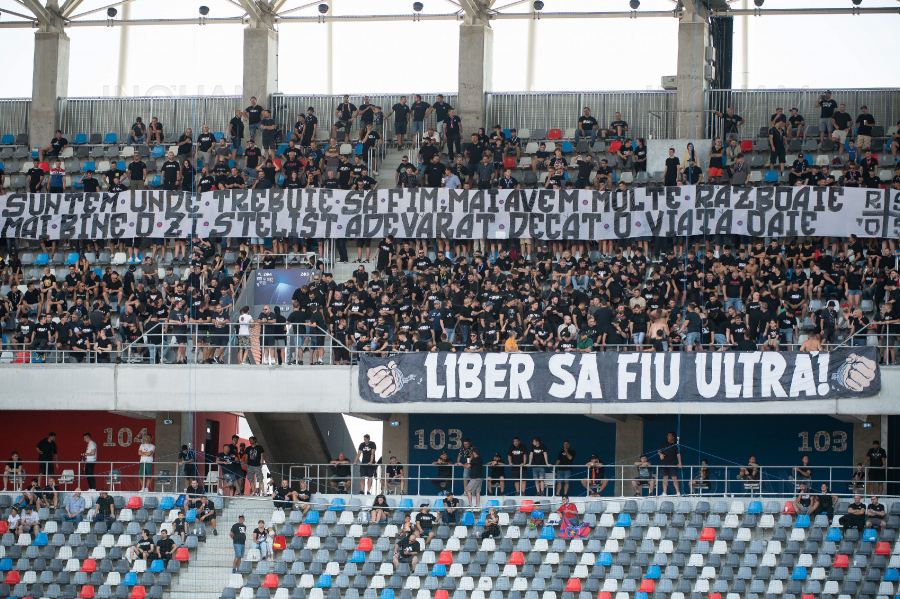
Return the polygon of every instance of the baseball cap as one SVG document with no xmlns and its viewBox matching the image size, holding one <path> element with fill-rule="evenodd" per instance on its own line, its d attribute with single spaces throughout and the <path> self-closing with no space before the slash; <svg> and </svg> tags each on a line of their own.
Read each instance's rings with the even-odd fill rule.
<svg viewBox="0 0 900 599">
<path fill-rule="evenodd" d="M 420 507 L 428 507 L 429 504 L 426 502 L 424 502 L 420 504 Z"/>
<path fill-rule="evenodd" d="M 244 519 L 244 515 L 239 515 L 238 518 L 240 519 Z"/>
<path fill-rule="evenodd" d="M 591 455 L 591 459 L 599 459 L 598 453 L 597 455 L 596 453 Z"/>
</svg>

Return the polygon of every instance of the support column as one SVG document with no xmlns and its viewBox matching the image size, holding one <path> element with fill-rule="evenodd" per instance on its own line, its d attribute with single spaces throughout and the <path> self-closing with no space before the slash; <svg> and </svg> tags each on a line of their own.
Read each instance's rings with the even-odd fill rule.
<svg viewBox="0 0 900 599">
<path fill-rule="evenodd" d="M 37 31 L 35 35 L 32 99 L 29 118 L 29 146 L 34 147 L 42 147 L 48 144 L 59 127 L 58 99 L 68 96 L 70 40 L 63 32 Z"/>
<path fill-rule="evenodd" d="M 154 473 L 155 491 L 164 492 L 172 492 L 178 476 L 178 456 L 182 446 L 190 443 L 189 414 L 176 412 L 157 412 L 156 421 L 154 443 L 156 447 Z M 164 469 L 169 471 L 168 477 L 170 481 L 168 484 L 161 484 L 159 480 Z M 177 486 L 182 489 L 185 485 L 182 481 L 178 481 Z M 166 424 L 167 420 L 172 423 Z"/>
<path fill-rule="evenodd" d="M 486 121 L 486 102 L 485 93 L 491 91 L 492 81 L 493 30 L 486 22 L 464 23 L 460 25 L 459 46 L 459 71 L 457 113 L 461 120 L 462 140 L 464 144 L 468 141 L 468 137 L 480 127 L 488 128 L 490 126 Z"/>
<path fill-rule="evenodd" d="M 624 466 L 625 478 L 630 477 L 632 472 L 631 465 L 638 459 L 634 456 L 639 456 L 643 451 L 643 420 L 640 416 L 628 415 L 626 421 L 616 423 L 616 434 L 615 459 L 618 466 L 614 468 L 607 467 L 607 476 L 615 476 L 615 496 L 621 496 L 625 494 L 629 496 L 633 495 L 633 490 L 629 482 L 622 483 L 622 474 Z"/>
<path fill-rule="evenodd" d="M 277 55 L 278 33 L 269 27 L 263 26 L 255 27 L 251 24 L 244 31 L 243 64 L 243 103 L 241 109 L 250 106 L 250 97 L 256 97 L 259 105 L 271 111 L 269 96 L 277 91 Z M 255 143 L 261 148 L 261 133 L 257 132 Z"/>
<path fill-rule="evenodd" d="M 696 11 L 686 10 L 679 24 L 678 39 L 678 52 L 676 81 L 677 87 L 677 117 L 676 139 L 705 139 L 706 99 L 707 82 L 704 73 L 706 48 L 709 43 L 709 28 L 705 7 L 699 2 L 686 2 L 685 6 L 691 3 Z"/>
</svg>

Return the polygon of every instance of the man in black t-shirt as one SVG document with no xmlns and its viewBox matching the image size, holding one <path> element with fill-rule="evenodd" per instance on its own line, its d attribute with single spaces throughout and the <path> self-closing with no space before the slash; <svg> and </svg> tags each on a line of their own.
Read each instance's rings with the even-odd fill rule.
<svg viewBox="0 0 900 599">
<path fill-rule="evenodd" d="M 739 141 L 740 141 L 740 136 L 739 129 L 744 123 L 744 119 L 740 116 L 735 114 L 733 107 L 727 107 L 725 113 L 715 110 L 712 112 L 717 116 L 721 117 L 724 122 L 723 136 L 727 142 L 733 139 Z"/>
<path fill-rule="evenodd" d="M 861 533 L 866 525 L 866 520 L 867 510 L 860 495 L 854 495 L 854 502 L 847 507 L 847 514 L 840 517 L 839 524 L 845 531 L 849 528 L 855 528 Z"/>
<path fill-rule="evenodd" d="M 861 113 L 856 119 L 856 123 L 858 127 L 856 147 L 861 152 L 871 149 L 872 133 L 872 129 L 875 124 L 875 119 L 870 113 L 869 115 L 867 106 L 864 105 L 860 107 Z"/>
<path fill-rule="evenodd" d="M 377 469 L 375 462 L 375 452 L 377 448 L 375 443 L 370 440 L 370 436 L 366 434 L 363 442 L 359 445 L 357 454 L 353 464 L 360 463 L 360 493 L 364 492 L 367 496 L 372 488 L 374 479 Z"/>
<path fill-rule="evenodd" d="M 661 489 L 664 496 L 666 495 L 668 485 L 667 480 L 671 478 L 677 496 L 680 496 L 680 489 L 678 483 L 678 471 L 682 466 L 680 453 L 676 439 L 675 433 L 670 431 L 667 435 L 667 439 L 661 443 L 660 447 L 657 453 L 660 459 L 660 467 L 659 472 L 662 476 Z"/>
<path fill-rule="evenodd" d="M 202 159 L 204 165 L 211 163 L 212 150 L 217 141 L 214 135 L 210 133 L 208 125 L 203 125 L 201 134 L 198 136 L 197 143 L 197 151 L 194 157 L 193 162 L 194 168 L 197 168 L 197 158 Z"/>
<path fill-rule="evenodd" d="M 563 441 L 563 447 L 559 452 L 556 461 L 555 475 L 556 485 L 556 495 L 563 495 L 568 494 L 569 486 L 569 480 L 572 474 L 572 466 L 574 462 L 576 451 L 570 447 L 570 441 Z"/>
<path fill-rule="evenodd" d="M 38 193 L 41 191 L 46 173 L 40 166 L 40 159 L 34 159 L 32 168 L 27 171 L 26 175 L 28 179 L 28 188 L 30 193 Z"/>
<path fill-rule="evenodd" d="M 257 482 L 259 486 L 258 491 L 260 496 L 264 496 L 266 485 L 261 466 L 265 450 L 257 444 L 257 439 L 253 436 L 249 437 L 250 446 L 246 448 L 247 479 L 250 484 L 250 494 L 257 494 Z"/>
<path fill-rule="evenodd" d="M 831 134 L 834 130 L 834 124 L 832 120 L 833 115 L 838 106 L 836 101 L 832 97 L 831 91 L 829 90 L 821 95 L 814 106 L 821 109 L 819 124 L 820 132 L 819 141 L 820 145 L 826 133 Z"/>
<path fill-rule="evenodd" d="M 351 463 L 346 457 L 345 453 L 341 452 L 336 460 L 332 460 L 330 463 L 333 467 L 333 474 L 329 482 L 331 487 L 344 493 L 348 492 L 348 488 L 350 484 L 351 472 Z M 339 487 L 342 483 L 343 488 Z"/>
<path fill-rule="evenodd" d="M 36 448 L 38 453 L 39 469 L 39 474 L 44 477 L 44 483 L 47 484 L 49 480 L 55 473 L 54 468 L 55 462 L 58 458 L 58 451 L 56 441 L 56 432 L 50 432 L 46 438 L 41 439 L 38 443 Z"/>
<path fill-rule="evenodd" d="M 871 496 L 871 502 L 866 511 L 866 520 L 865 527 L 878 529 L 879 534 L 885 530 L 886 526 L 885 516 L 886 514 L 884 505 L 880 504 L 877 496 Z"/>
<path fill-rule="evenodd" d="M 833 113 L 831 120 L 834 128 L 831 134 L 832 142 L 838 147 L 839 155 L 843 155 L 845 149 L 844 147 L 848 137 L 851 132 L 851 126 L 853 122 L 852 116 L 846 112 L 846 106 L 840 103 L 838 111 Z"/>
<path fill-rule="evenodd" d="M 770 169 L 774 169 L 776 164 L 780 164 L 781 171 L 784 172 L 786 161 L 786 151 L 784 139 L 784 122 L 777 122 L 774 126 L 769 129 L 768 134 L 770 149 Z"/>
<path fill-rule="evenodd" d="M 443 135 L 448 147 L 448 156 L 450 161 L 454 161 L 456 154 L 462 154 L 461 143 L 461 121 L 460 117 L 456 116 L 455 109 L 451 108 L 448 113 L 447 117 L 443 121 L 442 127 Z"/>
<path fill-rule="evenodd" d="M 44 161 L 44 157 L 51 158 L 57 158 L 60 154 L 69 144 L 68 140 L 63 137 L 61 130 L 57 130 L 54 135 L 54 137 L 48 145 L 40 149 L 38 158 L 40 162 Z"/>
<path fill-rule="evenodd" d="M 160 168 L 162 179 L 163 188 L 170 191 L 177 191 L 180 183 L 181 173 L 181 169 L 179 163 L 175 158 L 174 152 L 169 152 L 167 161 L 163 162 Z"/>
<path fill-rule="evenodd" d="M 269 110 L 263 110 L 259 126 L 262 132 L 262 145 L 263 151 L 267 159 L 275 160 L 276 140 L 275 142 L 276 132 L 276 122 L 272 119 Z"/>
<path fill-rule="evenodd" d="M 539 496 L 544 494 L 544 480 L 549 459 L 546 446 L 541 441 L 540 436 L 533 439 L 532 445 L 529 449 L 528 466 L 532 468 L 532 477 L 535 481 L 536 492 Z"/>
<path fill-rule="evenodd" d="M 430 513 L 429 503 L 422 503 L 420 506 L 420 512 L 415 517 L 414 521 L 416 530 L 425 540 L 425 544 L 427 545 L 435 535 L 433 528 L 434 523 L 438 520 L 435 514 Z"/>
<path fill-rule="evenodd" d="M 466 486 L 466 493 L 469 500 L 470 507 L 479 508 L 480 496 L 484 481 L 484 465 L 482 456 L 477 448 L 473 448 L 472 455 L 468 464 L 463 465 L 468 471 L 470 476 Z"/>
<path fill-rule="evenodd" d="M 407 134 L 408 122 L 410 116 L 411 110 L 407 103 L 407 96 L 401 96 L 399 102 L 393 105 L 389 113 L 385 115 L 385 119 L 396 113 L 394 126 L 394 130 L 397 141 L 397 146 L 402 149 L 404 145 L 405 135 Z"/>
<path fill-rule="evenodd" d="M 248 121 L 248 125 L 247 130 L 249 139 L 254 139 L 256 132 L 260 130 L 260 123 L 262 118 L 263 108 L 262 106 L 258 105 L 256 97 L 251 97 L 249 106 L 243 111 L 242 116 L 246 117 Z"/>
<path fill-rule="evenodd" d="M 229 121 L 229 127 L 228 131 L 231 139 L 231 143 L 233 151 L 232 155 L 234 156 L 238 148 L 241 148 L 241 141 L 244 135 L 244 126 L 242 118 L 243 114 L 243 111 L 237 110 L 234 117 Z"/>
<path fill-rule="evenodd" d="M 236 573 L 244 554 L 246 539 L 247 528 L 244 522 L 244 515 L 239 515 L 237 523 L 233 525 L 229 534 L 233 541 L 233 545 L 235 557 L 233 561 L 233 566 L 232 573 Z"/>
<path fill-rule="evenodd" d="M 130 182 L 130 189 L 137 191 L 142 189 L 143 191 L 148 170 L 146 164 L 141 160 L 138 152 L 135 151 L 132 162 L 126 167 L 125 176 Z"/>
<path fill-rule="evenodd" d="M 875 440 L 872 447 L 868 451 L 863 466 L 867 468 L 867 477 L 870 483 L 870 493 L 875 494 L 877 485 L 877 494 L 883 493 L 883 489 L 887 464 L 887 460 L 886 451 L 880 445 L 880 440 Z"/>
<path fill-rule="evenodd" d="M 515 487 L 517 494 L 520 493 L 520 480 L 523 492 L 525 487 L 523 466 L 525 465 L 529 449 L 522 444 L 519 437 L 514 437 L 512 445 L 508 449 L 508 462 L 510 465 L 510 475 Z"/>
<path fill-rule="evenodd" d="M 412 136 L 411 140 L 414 144 L 417 136 L 421 137 L 425 134 L 424 125 L 424 119 L 432 112 L 432 108 L 430 104 L 422 100 L 421 96 L 416 94 L 411 108 L 412 112 Z"/>
<path fill-rule="evenodd" d="M 218 532 L 216 526 L 216 511 L 215 506 L 211 503 L 207 497 L 203 496 L 200 501 L 201 501 L 199 508 L 197 510 L 197 520 L 203 523 L 204 525 L 211 524 L 213 531 L 213 535 L 217 536 Z"/>
<path fill-rule="evenodd" d="M 349 143 L 349 137 L 352 121 L 358 115 L 358 110 L 356 106 L 349 102 L 349 95 L 344 95 L 342 101 L 338 106 L 335 111 L 336 120 L 332 127 L 331 134 L 331 138 L 337 138 L 337 132 L 343 130 L 344 134 L 344 143 Z"/>
<path fill-rule="evenodd" d="M 589 136 L 591 145 L 595 144 L 598 125 L 597 121 L 591 114 L 589 107 L 584 107 L 582 116 L 578 118 L 575 136 L 575 144 L 578 144 L 582 136 Z"/>
<path fill-rule="evenodd" d="M 410 569 L 414 570 L 418 562 L 418 555 L 420 546 L 417 539 L 418 534 L 415 529 L 407 535 L 401 536 L 398 540 L 395 546 L 392 560 L 395 568 L 398 568 L 400 563 L 409 564 Z"/>
</svg>

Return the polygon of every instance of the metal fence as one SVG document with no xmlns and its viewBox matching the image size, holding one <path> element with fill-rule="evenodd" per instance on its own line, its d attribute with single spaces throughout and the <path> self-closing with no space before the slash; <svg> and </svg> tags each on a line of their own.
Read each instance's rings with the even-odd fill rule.
<svg viewBox="0 0 900 599">
<path fill-rule="evenodd" d="M 558 92 L 530 93 L 520 92 L 487 94 L 487 128 L 499 123 L 502 128 L 511 128 L 535 130 L 568 129 L 575 127 L 584 107 L 590 108 L 601 129 L 606 128 L 614 119 L 614 112 L 620 112 L 622 117 L 629 125 L 629 137 L 674 139 L 677 125 L 675 118 L 676 92 L 660 91 L 613 91 L 608 92 Z"/>
<path fill-rule="evenodd" d="M 117 134 L 119 143 L 124 143 L 136 118 L 140 116 L 145 124 L 149 124 L 152 117 L 156 117 L 163 126 L 164 138 L 180 135 L 188 128 L 192 128 L 195 140 L 204 124 L 210 125 L 210 132 L 223 132 L 227 134 L 229 122 L 236 110 L 244 108 L 242 98 L 238 96 L 225 96 L 219 97 L 198 96 L 192 97 L 88 98 L 62 98 L 59 102 L 60 127 L 67 135 L 100 133 L 104 135 L 111 132 Z"/>
<path fill-rule="evenodd" d="M 277 126 L 285 133 L 285 139 L 289 138 L 299 115 L 306 115 L 308 107 L 313 107 L 318 120 L 317 141 L 325 141 L 330 137 L 331 127 L 336 120 L 335 111 L 337 107 L 343 100 L 343 95 L 287 95 L 277 94 L 271 96 L 270 100 Z M 414 93 L 406 94 L 369 94 L 369 103 L 380 107 L 386 116 L 403 95 L 407 95 L 408 105 L 412 105 Z M 393 115 L 385 124 L 383 138 L 385 142 L 394 139 Z M 364 94 L 350 94 L 349 102 L 357 106 L 363 103 Z M 444 93 L 444 101 L 454 107 L 457 100 L 457 93 Z M 423 100 L 430 104 L 434 104 L 437 94 L 420 94 Z M 425 126 L 437 128 L 435 116 L 433 112 L 425 121 Z M 359 122 L 357 118 L 352 129 L 351 140 L 355 141 L 358 136 Z"/>
<path fill-rule="evenodd" d="M 18 134 L 28 134 L 28 120 L 31 103 L 31 99 L 0 99 L 0 135 L 13 135 L 14 139 Z"/>
<path fill-rule="evenodd" d="M 743 138 L 748 139 L 756 137 L 762 127 L 768 127 L 776 108 L 783 108 L 785 116 L 790 116 L 791 108 L 797 108 L 807 125 L 818 125 L 820 109 L 814 107 L 824 90 L 796 89 L 779 89 L 775 90 L 707 90 L 707 106 L 710 110 L 707 114 L 707 130 L 710 138 L 722 135 L 724 122 L 710 111 L 716 110 L 724 113 L 727 106 L 732 106 L 736 114 L 744 118 L 746 122 L 741 129 Z M 883 126 L 886 131 L 900 119 L 900 89 L 833 89 L 832 98 L 840 104 L 846 104 L 846 111 L 855 119 L 860 113 L 860 107 L 866 105 L 876 124 Z"/>
</svg>

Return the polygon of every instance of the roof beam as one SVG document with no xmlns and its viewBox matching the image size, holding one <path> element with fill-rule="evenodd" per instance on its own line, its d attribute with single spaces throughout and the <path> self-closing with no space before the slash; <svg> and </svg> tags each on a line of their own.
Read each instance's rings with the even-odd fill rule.
<svg viewBox="0 0 900 599">
<path fill-rule="evenodd" d="M 67 19 L 78 7 L 84 0 L 65 0 L 60 10 L 60 14 Z"/>
<path fill-rule="evenodd" d="M 36 17 L 42 29 L 61 31 L 62 27 L 61 19 L 42 6 L 37 0 L 22 0 L 22 4 L 28 8 Z"/>
<path fill-rule="evenodd" d="M 485 0 L 458 0 L 465 13 L 465 20 L 466 24 L 488 24 L 490 18 L 488 12 L 490 3 Z"/>
<path fill-rule="evenodd" d="M 244 9 L 249 17 L 251 27 L 265 28 L 274 29 L 275 16 L 272 12 L 268 3 L 264 0 L 261 3 L 256 0 L 239 0 L 240 4 Z"/>
</svg>

